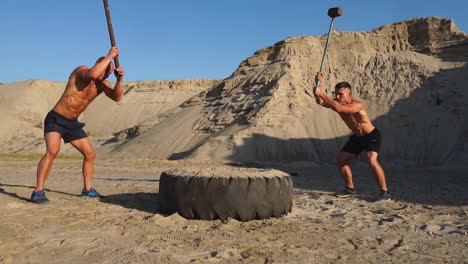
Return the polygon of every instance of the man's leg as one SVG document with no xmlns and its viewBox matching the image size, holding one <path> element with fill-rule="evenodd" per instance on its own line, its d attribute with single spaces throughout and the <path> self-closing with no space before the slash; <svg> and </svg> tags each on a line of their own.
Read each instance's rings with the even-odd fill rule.
<svg viewBox="0 0 468 264">
<path fill-rule="evenodd" d="M 61 137 L 60 133 L 56 132 L 50 132 L 45 134 L 46 148 L 46 152 L 39 162 L 37 170 L 37 179 L 35 191 L 36 192 L 44 189 L 44 184 L 50 172 L 52 167 L 52 163 L 58 154 L 60 150 L 61 141 Z"/>
<path fill-rule="evenodd" d="M 92 180 L 94 169 L 94 162 L 96 154 L 88 138 L 86 138 L 88 137 L 76 140 L 70 142 L 76 149 L 82 153 L 84 157 L 82 170 L 84 181 L 84 190 L 88 191 L 91 189 L 92 185 Z"/>
<path fill-rule="evenodd" d="M 386 183 L 386 179 L 385 176 L 384 171 L 377 159 L 378 155 L 378 153 L 373 151 L 370 151 L 366 152 L 366 158 L 371 169 L 382 191 L 388 191 Z"/>
<path fill-rule="evenodd" d="M 344 180 L 347 187 L 353 189 L 354 189 L 354 186 L 352 176 L 352 172 L 350 166 L 348 165 L 351 160 L 356 157 L 356 155 L 352 153 L 346 152 L 340 152 L 340 153 L 337 158 L 337 163 L 340 173 L 340 174 Z"/>
</svg>

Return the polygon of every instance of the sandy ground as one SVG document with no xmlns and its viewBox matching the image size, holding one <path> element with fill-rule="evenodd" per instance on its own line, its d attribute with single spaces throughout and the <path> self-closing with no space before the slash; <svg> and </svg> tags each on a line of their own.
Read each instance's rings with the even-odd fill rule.
<svg viewBox="0 0 468 264">
<path fill-rule="evenodd" d="M 127 161 L 97 160 L 94 185 L 101 192 L 109 196 L 105 199 L 79 198 L 81 187 L 81 160 L 58 159 L 47 182 L 48 196 L 52 203 L 47 205 L 36 205 L 27 201 L 33 189 L 37 159 L 13 158 L 2 157 L 0 163 L 0 263 L 253 263 L 468 263 L 468 257 L 468 209 L 468 176 L 465 169 L 430 168 L 422 169 L 409 169 L 387 168 L 388 181 L 399 201 L 370 202 L 379 190 L 366 167 L 355 162 L 355 181 L 363 194 L 357 198 L 337 198 L 332 195 L 342 184 L 333 165 L 287 164 L 274 167 L 287 172 L 295 172 L 299 175 L 294 177 L 294 205 L 292 213 L 279 219 L 256 220 L 248 222 L 187 220 L 176 214 L 168 216 L 158 213 L 158 180 L 161 172 L 170 168 L 214 166 L 208 163 L 180 161 Z"/>
</svg>

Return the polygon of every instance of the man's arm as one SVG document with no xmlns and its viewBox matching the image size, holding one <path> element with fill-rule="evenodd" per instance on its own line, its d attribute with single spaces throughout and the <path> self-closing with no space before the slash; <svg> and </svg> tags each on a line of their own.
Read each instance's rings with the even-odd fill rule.
<svg viewBox="0 0 468 264">
<path fill-rule="evenodd" d="M 356 113 L 360 111 L 364 108 L 364 104 L 363 103 L 358 101 L 354 101 L 349 104 L 342 105 L 337 101 L 331 98 L 327 95 L 318 87 L 315 94 L 323 100 L 324 100 L 324 103 L 328 105 L 331 109 L 339 113 Z"/>
<path fill-rule="evenodd" d="M 314 87 L 314 96 L 317 104 L 318 104 L 324 107 L 329 108 L 330 108 L 330 105 L 327 103 L 326 103 L 324 99 L 317 95 L 317 94 L 316 90 L 319 89 L 321 90 L 321 81 L 318 87 Z"/>
<path fill-rule="evenodd" d="M 317 89 L 321 89 L 322 85 L 323 75 L 321 72 L 318 72 L 315 77 L 315 81 L 316 83 L 320 80 L 319 85 L 313 88 L 313 93 L 317 104 L 318 104 L 324 107 L 329 108 L 330 108 L 330 105 L 325 102 L 321 97 L 317 95 L 316 91 Z"/>
<path fill-rule="evenodd" d="M 103 90 L 106 95 L 106 96 L 115 101 L 118 102 L 121 100 L 123 93 L 123 77 L 125 73 L 123 69 L 120 65 L 114 72 L 115 75 L 117 80 L 115 85 L 114 88 L 111 88 L 111 84 L 110 82 L 106 80 L 101 83 L 102 87 Z"/>
<path fill-rule="evenodd" d="M 110 49 L 108 53 L 102 60 L 95 64 L 92 68 L 88 68 L 84 66 L 79 67 L 77 72 L 78 78 L 86 80 L 98 80 L 98 79 L 106 70 L 108 66 L 113 58 L 119 55 L 119 51 L 117 47 L 116 48 L 115 46 Z"/>
</svg>

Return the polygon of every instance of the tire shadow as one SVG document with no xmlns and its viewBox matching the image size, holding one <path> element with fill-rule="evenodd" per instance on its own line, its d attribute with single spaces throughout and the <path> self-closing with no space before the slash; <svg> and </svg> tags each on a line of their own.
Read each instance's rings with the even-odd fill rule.
<svg viewBox="0 0 468 264">
<path fill-rule="evenodd" d="M 130 209 L 134 209 L 154 214 L 159 213 L 159 193 L 147 193 L 141 192 L 139 193 L 126 193 L 120 194 L 108 195 L 104 198 L 100 198 L 100 202 L 112 204 L 121 206 Z"/>
</svg>

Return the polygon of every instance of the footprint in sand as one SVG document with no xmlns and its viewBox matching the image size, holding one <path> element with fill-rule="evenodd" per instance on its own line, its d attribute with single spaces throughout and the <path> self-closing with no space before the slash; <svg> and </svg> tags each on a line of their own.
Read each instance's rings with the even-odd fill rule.
<svg viewBox="0 0 468 264">
<path fill-rule="evenodd" d="M 22 208 L 26 206 L 24 203 L 12 202 L 10 203 L 8 203 L 7 206 L 8 208 L 17 209 Z"/>
<path fill-rule="evenodd" d="M 468 234 L 465 227 L 462 225 L 457 225 L 452 223 L 446 224 L 441 224 L 429 223 L 425 225 L 423 225 L 419 228 L 424 231 L 428 234 L 431 235 L 442 236 L 446 234 L 459 234 L 464 235 Z"/>
</svg>

